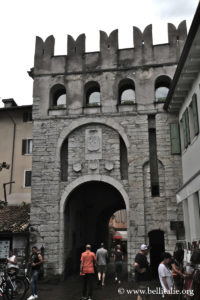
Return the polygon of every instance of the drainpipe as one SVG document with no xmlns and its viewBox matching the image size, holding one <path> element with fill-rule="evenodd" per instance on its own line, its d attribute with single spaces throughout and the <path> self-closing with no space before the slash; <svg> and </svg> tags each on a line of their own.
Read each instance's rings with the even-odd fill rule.
<svg viewBox="0 0 200 300">
<path fill-rule="evenodd" d="M 7 109 L 6 111 L 9 117 L 13 124 L 13 136 L 12 151 L 11 169 L 10 176 L 10 180 L 11 184 L 10 185 L 9 194 L 13 193 L 12 192 L 13 175 L 13 171 L 14 157 L 14 148 L 15 144 L 16 128 L 16 124 L 13 118 Z"/>
<path fill-rule="evenodd" d="M 11 185 L 11 184 L 16 182 L 13 181 L 11 182 L 5 183 L 3 184 L 4 194 L 5 205 L 7 205 L 8 204 L 7 199 L 6 189 L 6 185 L 9 185 L 7 184 Z"/>
</svg>

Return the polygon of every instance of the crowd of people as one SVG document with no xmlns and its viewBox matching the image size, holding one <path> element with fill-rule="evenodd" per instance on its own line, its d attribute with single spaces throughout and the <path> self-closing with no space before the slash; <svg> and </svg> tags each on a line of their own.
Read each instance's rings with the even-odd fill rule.
<svg viewBox="0 0 200 300">
<path fill-rule="evenodd" d="M 195 291 L 189 293 L 190 285 L 192 276 L 193 275 L 183 268 L 183 250 L 180 249 L 174 252 L 173 257 L 169 252 L 164 252 L 161 257 L 161 261 L 158 267 L 158 276 L 160 283 L 160 289 L 163 299 L 183 299 L 182 294 L 183 289 L 189 292 L 185 293 L 188 299 L 200 300 L 200 294 L 195 294 Z M 104 286 L 107 268 L 108 252 L 104 247 L 104 243 L 101 243 L 101 247 L 97 250 L 96 255 L 91 250 L 91 245 L 86 245 L 86 251 L 82 253 L 81 257 L 80 274 L 83 278 L 82 300 L 92 300 L 93 292 L 93 283 L 95 271 L 97 267 L 98 277 L 98 284 Z M 147 257 L 149 250 L 148 245 L 142 244 L 135 258 L 134 264 L 136 287 L 138 293 L 137 300 L 142 300 L 149 296 L 148 291 L 152 286 L 152 274 L 149 262 L 148 263 Z M 115 277 L 115 282 L 120 284 L 122 276 L 122 265 L 124 258 L 120 245 L 117 245 L 114 251 Z M 200 287 L 200 282 L 198 282 L 198 283 Z"/>
<path fill-rule="evenodd" d="M 167 252 L 162 253 L 161 261 L 158 267 L 158 276 L 162 293 L 163 299 L 173 299 L 174 291 L 190 290 L 195 287 L 198 292 L 191 294 L 188 293 L 188 299 L 200 300 L 200 272 L 191 271 L 191 268 L 183 268 L 183 257 L 184 251 L 180 249 L 174 252 L 173 256 Z M 85 251 L 81 254 L 80 265 L 80 274 L 82 278 L 82 300 L 92 300 L 93 294 L 93 285 L 95 277 L 95 273 L 97 273 L 97 285 L 104 287 L 106 276 L 109 257 L 108 251 L 102 242 L 100 246 L 95 253 L 91 251 L 91 245 L 87 244 Z M 134 263 L 136 288 L 138 292 L 137 300 L 141 300 L 148 296 L 147 290 L 151 288 L 152 276 L 150 265 L 147 258 L 149 250 L 149 246 L 142 244 L 139 251 L 135 257 Z M 27 300 L 33 300 L 38 298 L 38 291 L 37 286 L 38 278 L 43 261 L 43 258 L 37 247 L 32 247 L 31 262 L 30 264 L 31 268 L 31 294 Z M 116 283 L 120 284 L 122 280 L 122 267 L 124 259 L 124 254 L 121 249 L 121 247 L 118 243 L 112 253 L 115 270 L 115 274 L 113 279 Z M 19 269 L 16 255 L 14 255 L 12 250 L 10 250 L 7 260 L 7 267 L 10 272 L 18 272 Z M 183 299 L 180 292 L 180 295 L 174 299 Z M 196 275 L 196 281 L 192 280 Z M 191 281 L 194 284 L 191 286 Z"/>
</svg>

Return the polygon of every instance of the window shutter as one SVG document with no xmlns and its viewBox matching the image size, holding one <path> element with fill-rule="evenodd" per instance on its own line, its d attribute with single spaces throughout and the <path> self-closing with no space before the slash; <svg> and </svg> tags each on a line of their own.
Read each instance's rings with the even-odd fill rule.
<svg viewBox="0 0 200 300">
<path fill-rule="evenodd" d="M 183 130 L 184 144 L 184 148 L 187 148 L 187 141 L 186 126 L 185 114 L 184 112 L 182 119 Z"/>
<path fill-rule="evenodd" d="M 197 99 L 197 98 L 196 94 L 193 95 L 192 104 L 193 117 L 194 121 L 194 134 L 197 135 L 198 135 L 199 131 L 199 127 L 198 114 Z"/>
<path fill-rule="evenodd" d="M 28 120 L 32 122 L 33 121 L 32 118 L 32 112 L 33 111 L 29 112 L 29 115 Z"/>
<path fill-rule="evenodd" d="M 190 144 L 190 134 L 189 119 L 189 113 L 187 108 L 185 112 L 186 120 L 186 131 L 187 141 L 187 145 Z"/>
<path fill-rule="evenodd" d="M 188 110 L 187 108 L 183 115 L 183 126 L 184 142 L 184 146 L 186 149 L 189 143 L 190 145 L 190 136 L 189 121 L 189 115 Z"/>
<path fill-rule="evenodd" d="M 26 171 L 25 174 L 25 187 L 27 187 L 31 186 L 31 179 L 32 171 Z"/>
<path fill-rule="evenodd" d="M 23 122 L 27 122 L 28 120 L 28 112 L 24 112 L 23 115 Z"/>
<path fill-rule="evenodd" d="M 171 145 L 171 154 L 180 154 L 181 152 L 180 142 L 179 125 L 178 123 L 171 123 L 170 125 L 170 129 Z"/>
<path fill-rule="evenodd" d="M 26 154 L 26 145 L 27 141 L 28 140 L 24 139 L 22 141 L 22 155 Z"/>
<path fill-rule="evenodd" d="M 32 120 L 32 111 L 24 111 L 23 114 L 23 122 L 31 122 Z"/>
<path fill-rule="evenodd" d="M 28 145 L 27 149 L 28 147 L 27 151 L 28 149 L 27 153 L 29 154 L 32 154 L 32 139 L 28 139 L 27 141 Z"/>
</svg>

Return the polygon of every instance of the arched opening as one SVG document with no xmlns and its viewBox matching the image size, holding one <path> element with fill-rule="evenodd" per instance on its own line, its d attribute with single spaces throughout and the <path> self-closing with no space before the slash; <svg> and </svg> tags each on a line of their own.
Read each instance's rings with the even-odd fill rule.
<svg viewBox="0 0 200 300">
<path fill-rule="evenodd" d="M 157 278 L 158 276 L 158 266 L 161 261 L 161 254 L 165 251 L 164 236 L 164 232 L 161 230 L 153 230 L 148 233 L 149 238 L 150 254 L 150 262 L 153 278 Z"/>
<path fill-rule="evenodd" d="M 100 86 L 98 82 L 92 81 L 87 83 L 86 82 L 85 89 L 85 106 L 87 107 L 100 106 L 101 99 L 100 90 Z"/>
<path fill-rule="evenodd" d="M 64 252 L 65 276 L 75 273 L 79 271 L 81 252 L 85 250 L 85 245 L 89 242 L 92 246 L 92 251 L 96 252 L 96 251 L 102 241 L 108 249 L 109 247 L 109 221 L 111 216 L 117 211 L 121 209 L 125 209 L 126 207 L 124 200 L 120 192 L 110 184 L 104 182 L 90 181 L 81 184 L 74 189 L 68 197 L 64 212 Z"/>
<path fill-rule="evenodd" d="M 160 76 L 156 79 L 155 86 L 155 101 L 158 102 L 164 102 L 166 100 L 170 86 L 171 82 L 171 80 L 168 76 L 162 75 L 164 76 Z"/>
<path fill-rule="evenodd" d="M 53 108 L 65 108 L 66 106 L 66 90 L 64 86 L 60 84 L 56 84 L 51 88 L 50 95 L 50 107 Z"/>
<path fill-rule="evenodd" d="M 119 84 L 118 101 L 119 104 L 124 104 L 122 105 L 129 104 L 134 104 L 136 99 L 135 94 L 135 85 L 133 81 L 134 80 L 128 79 L 123 79 Z"/>
</svg>

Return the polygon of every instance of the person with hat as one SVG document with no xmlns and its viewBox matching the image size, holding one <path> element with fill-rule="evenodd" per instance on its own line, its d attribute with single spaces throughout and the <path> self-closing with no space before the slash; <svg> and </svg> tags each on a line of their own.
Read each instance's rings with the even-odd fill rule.
<svg viewBox="0 0 200 300">
<path fill-rule="evenodd" d="M 138 292 L 143 291 L 147 292 L 146 291 L 150 284 L 149 281 L 151 280 L 149 264 L 147 258 L 148 250 L 148 246 L 144 244 L 142 244 L 140 248 L 140 252 L 136 255 L 135 260 L 134 266 L 135 268 L 135 279 L 138 284 L 137 286 L 138 288 Z M 142 300 L 142 294 L 139 293 L 137 297 L 137 300 Z"/>
</svg>

